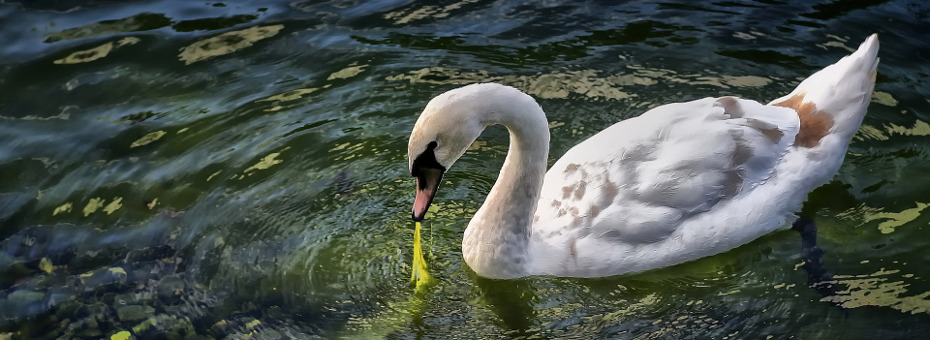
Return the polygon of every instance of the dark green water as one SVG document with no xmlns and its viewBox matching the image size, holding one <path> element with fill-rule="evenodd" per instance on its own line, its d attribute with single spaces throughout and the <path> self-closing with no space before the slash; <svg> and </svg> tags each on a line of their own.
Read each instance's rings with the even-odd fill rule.
<svg viewBox="0 0 930 340">
<path fill-rule="evenodd" d="M 930 331 L 930 100 L 930 5 L 922 1 L 832 1 L 627 2 L 618 6 L 605 1 L 263 1 L 259 2 L 135 1 L 45 1 L 0 4 L 0 339 L 105 338 L 471 338 L 494 337 L 541 338 L 892 339 L 925 337 Z M 430 97 L 462 84 L 492 80 L 522 88 L 538 99 L 551 120 L 553 161 L 571 146 L 612 123 L 663 103 L 732 94 L 767 102 L 788 92 L 805 76 L 845 55 L 869 34 L 878 32 L 881 40 L 881 62 L 874 101 L 835 181 L 812 194 L 807 207 L 820 227 L 826 265 L 836 275 L 839 293 L 825 301 L 806 284 L 797 234 L 781 231 L 724 254 L 667 269 L 604 279 L 534 278 L 499 282 L 476 277 L 460 259 L 461 232 L 493 183 L 506 151 L 507 134 L 492 128 L 449 174 L 425 229 L 426 256 L 438 284 L 417 295 L 409 285 L 413 225 L 408 219 L 414 184 L 406 170 L 406 142 L 414 120 Z"/>
</svg>

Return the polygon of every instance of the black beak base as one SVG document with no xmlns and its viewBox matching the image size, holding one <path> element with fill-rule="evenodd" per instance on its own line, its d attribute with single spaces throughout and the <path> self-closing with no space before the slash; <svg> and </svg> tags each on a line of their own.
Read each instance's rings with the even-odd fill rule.
<svg viewBox="0 0 930 340">
<path fill-rule="evenodd" d="M 412 217 L 413 221 L 418 222 L 423 220 L 430 205 L 438 189 L 446 168 L 437 162 L 434 151 L 437 145 L 434 140 L 428 146 L 426 150 L 415 159 L 411 167 L 411 175 L 417 178 L 417 183 L 416 194 L 412 212 Z"/>
</svg>

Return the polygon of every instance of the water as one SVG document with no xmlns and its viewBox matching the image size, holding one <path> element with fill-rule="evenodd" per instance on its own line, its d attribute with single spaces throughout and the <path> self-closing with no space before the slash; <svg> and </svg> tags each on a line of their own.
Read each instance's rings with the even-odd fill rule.
<svg viewBox="0 0 930 340">
<path fill-rule="evenodd" d="M 121 337 L 399 338 L 550 337 L 641 338 L 917 338 L 930 331 L 929 209 L 930 61 L 930 6 L 921 1 L 841 1 L 628 2 L 617 5 L 599 1 L 331 1 L 197 2 L 139 1 L 103 2 L 74 0 L 0 3 L 0 330 L 0 338 Z M 507 133 L 491 128 L 450 172 L 424 230 L 425 253 L 437 284 L 419 295 L 409 286 L 413 223 L 408 220 L 414 184 L 406 169 L 406 140 L 417 115 L 430 97 L 461 84 L 491 80 L 520 87 L 538 99 L 551 120 L 553 160 L 573 145 L 609 125 L 663 103 L 731 94 L 766 101 L 788 93 L 800 79 L 844 55 L 875 31 L 882 43 L 878 82 L 870 109 L 835 181 L 814 192 L 805 208 L 819 224 L 826 265 L 837 275 L 839 294 L 824 302 L 809 286 L 800 265 L 800 241 L 794 232 L 778 232 L 724 254 L 648 273 L 600 279 L 532 278 L 499 282 L 476 277 L 460 259 L 461 231 L 490 188 L 506 151 Z"/>
</svg>

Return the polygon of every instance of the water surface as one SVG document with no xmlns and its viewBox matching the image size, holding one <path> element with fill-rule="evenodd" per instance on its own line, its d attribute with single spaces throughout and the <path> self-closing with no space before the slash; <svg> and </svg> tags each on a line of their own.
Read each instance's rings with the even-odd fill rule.
<svg viewBox="0 0 930 340">
<path fill-rule="evenodd" d="M 333 338 L 591 337 L 596 338 L 917 338 L 930 332 L 930 234 L 930 143 L 930 39 L 930 5 L 921 1 L 728 1 L 724 2 L 484 1 L 286 1 L 230 2 L 131 1 L 73 1 L 0 2 L 0 254 L 0 338 L 192 337 Z M 615 122 L 667 102 L 733 94 L 766 102 L 789 92 L 802 78 L 847 54 L 872 32 L 881 35 L 881 63 L 873 102 L 836 179 L 813 193 L 804 210 L 819 224 L 826 264 L 837 278 L 838 294 L 824 299 L 806 284 L 796 233 L 777 232 L 725 254 L 646 273 L 599 279 L 532 278 L 504 281 L 480 279 L 461 262 L 461 232 L 491 186 L 508 148 L 506 131 L 490 128 L 448 175 L 423 231 L 427 259 L 438 284 L 417 295 L 409 285 L 413 225 L 408 218 L 414 183 L 406 168 L 406 140 L 419 111 L 432 96 L 463 84 L 490 80 L 519 87 L 540 100 L 552 127 L 552 161 L 580 141 Z"/>
</svg>

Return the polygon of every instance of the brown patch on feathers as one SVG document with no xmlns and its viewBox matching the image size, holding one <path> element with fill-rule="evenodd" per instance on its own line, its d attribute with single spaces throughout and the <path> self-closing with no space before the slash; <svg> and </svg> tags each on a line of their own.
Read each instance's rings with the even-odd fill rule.
<svg viewBox="0 0 930 340">
<path fill-rule="evenodd" d="M 582 181 L 577 184 L 574 192 L 574 196 L 576 200 L 583 198 L 584 195 L 586 190 L 586 183 Z"/>
<path fill-rule="evenodd" d="M 829 133 L 829 129 L 833 126 L 834 122 L 831 114 L 827 112 L 817 110 L 816 105 L 812 102 L 805 102 L 805 93 L 799 93 L 786 100 L 771 105 L 792 108 L 797 112 L 800 120 L 800 128 L 795 140 L 795 146 L 811 148 L 819 145 L 821 139 Z"/>
<path fill-rule="evenodd" d="M 738 100 L 729 96 L 721 97 L 715 102 L 719 104 L 724 108 L 724 113 L 728 115 L 732 118 L 741 118 L 744 114 L 739 104 Z"/>
<path fill-rule="evenodd" d="M 569 175 L 573 173 L 579 169 L 580 167 L 580 165 L 575 163 L 570 163 L 572 164 L 568 164 L 564 170 L 564 173 Z"/>
</svg>

